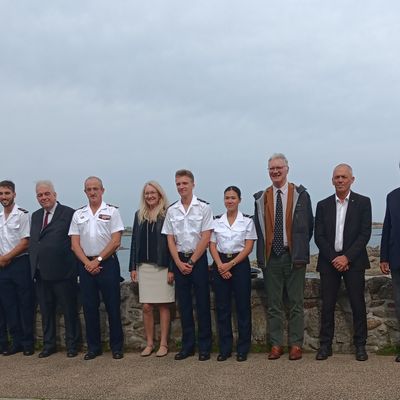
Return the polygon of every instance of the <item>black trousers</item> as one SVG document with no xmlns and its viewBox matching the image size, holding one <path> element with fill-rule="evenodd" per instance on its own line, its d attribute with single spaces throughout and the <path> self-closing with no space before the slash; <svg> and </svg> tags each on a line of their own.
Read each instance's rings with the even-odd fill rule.
<svg viewBox="0 0 400 400">
<path fill-rule="evenodd" d="M 220 353 L 226 355 L 231 354 L 233 344 L 232 321 L 232 294 L 235 301 L 237 318 L 238 332 L 238 337 L 236 349 L 238 353 L 247 354 L 250 348 L 251 342 L 251 273 L 249 259 L 247 258 L 240 263 L 234 266 L 230 271 L 233 276 L 229 279 L 223 279 L 219 273 L 217 268 L 213 268 L 213 283 L 215 295 L 218 325 L 219 345 Z M 222 262 L 231 261 L 220 254 Z"/>
<path fill-rule="evenodd" d="M 77 277 L 63 280 L 43 280 L 40 275 L 40 272 L 36 272 L 36 291 L 42 317 L 43 339 L 43 348 L 47 350 L 55 350 L 56 346 L 56 320 L 57 308 L 61 311 L 64 316 L 65 332 L 65 342 L 67 350 L 77 350 L 80 335 L 79 334 L 78 314 L 77 303 Z"/>
<path fill-rule="evenodd" d="M 345 283 L 353 315 L 353 341 L 355 346 L 365 345 L 367 338 L 367 330 L 366 309 L 364 293 L 365 285 L 365 270 L 352 270 L 351 268 L 345 272 L 339 272 L 333 267 L 326 272 L 320 273 L 321 283 L 321 293 L 322 303 L 321 318 L 320 341 L 320 346 L 331 346 L 334 334 L 334 315 L 338 292 L 340 287 L 342 276 Z"/>
<path fill-rule="evenodd" d="M 182 351 L 187 352 L 194 351 L 196 342 L 195 324 L 193 314 L 193 304 L 192 289 L 194 290 L 198 328 L 198 346 L 199 352 L 208 353 L 211 351 L 212 338 L 211 335 L 211 323 L 209 282 L 208 265 L 206 253 L 196 262 L 190 275 L 183 275 L 178 268 L 174 264 L 175 284 L 176 295 L 181 319 L 182 335 Z M 180 256 L 182 261 L 187 262 L 189 257 L 184 257 Z"/>
<path fill-rule="evenodd" d="M 93 275 L 86 271 L 82 263 L 79 264 L 80 285 L 82 302 L 86 327 L 86 335 L 88 350 L 92 352 L 102 352 L 101 339 L 100 314 L 99 315 L 100 297 L 100 292 L 108 315 L 110 339 L 110 347 L 112 352 L 123 351 L 123 334 L 120 309 L 120 266 L 117 256 L 114 254 L 107 259 L 102 261 L 101 265 L 102 269 L 99 274 Z"/>
<path fill-rule="evenodd" d="M 14 347 L 22 347 L 25 349 L 32 349 L 34 345 L 33 325 L 34 319 L 34 296 L 33 283 L 31 277 L 29 258 L 27 254 L 15 258 L 12 262 L 5 267 L 0 269 L 0 297 L 4 310 L 8 328 Z"/>
</svg>

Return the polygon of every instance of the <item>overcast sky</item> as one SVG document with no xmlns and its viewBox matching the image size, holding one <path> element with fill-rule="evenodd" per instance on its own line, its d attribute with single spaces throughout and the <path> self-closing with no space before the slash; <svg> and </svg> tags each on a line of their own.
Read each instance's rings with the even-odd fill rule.
<svg viewBox="0 0 400 400">
<path fill-rule="evenodd" d="M 210 201 L 216 214 L 223 211 L 222 191 L 232 183 L 243 190 L 242 211 L 253 213 L 252 194 L 270 184 L 267 172 L 267 158 L 274 152 L 285 152 L 290 164 L 289 179 L 307 186 L 315 208 L 317 201 L 333 193 L 331 178 L 333 166 L 341 162 L 352 164 L 356 178 L 353 189 L 372 198 L 374 221 L 383 220 L 386 193 L 400 185 L 400 123 L 400 44 L 400 1 L 309 0 L 141 1 L 110 1 L 0 0 L 0 96 L 1 178 L 15 180 L 19 205 L 32 211 L 38 208 L 34 195 L 34 182 L 40 179 L 53 179 L 60 202 L 76 208 L 84 205 L 83 180 L 90 175 L 102 177 L 106 189 L 105 201 L 120 206 L 125 225 L 131 225 L 143 183 L 150 179 L 158 180 L 165 188 L 171 201 L 175 200 L 174 171 L 180 168 L 190 168 L 195 174 L 197 196 Z"/>
</svg>

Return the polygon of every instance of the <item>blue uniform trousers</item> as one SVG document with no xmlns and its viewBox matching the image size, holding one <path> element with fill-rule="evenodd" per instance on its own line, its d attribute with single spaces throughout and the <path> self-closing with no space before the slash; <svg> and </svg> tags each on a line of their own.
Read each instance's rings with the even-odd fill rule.
<svg viewBox="0 0 400 400">
<path fill-rule="evenodd" d="M 5 312 L 0 299 L 0 351 L 3 352 L 8 346 L 8 338 L 6 325 Z"/>
<path fill-rule="evenodd" d="M 209 284 L 208 263 L 206 253 L 204 253 L 202 257 L 196 262 L 190 275 L 183 275 L 178 268 L 174 265 L 176 295 L 181 319 L 182 335 L 182 351 L 189 353 L 195 350 L 196 339 L 195 326 L 193 315 L 192 289 L 194 289 L 198 327 L 198 349 L 200 353 L 210 353 L 212 341 L 211 330 L 210 299 Z M 180 255 L 181 261 L 187 262 L 190 257 L 184 257 Z"/>
<path fill-rule="evenodd" d="M 99 274 L 93 275 L 86 271 L 83 264 L 79 263 L 80 288 L 86 328 L 86 338 L 88 347 L 88 351 L 98 353 L 102 351 L 101 340 L 100 313 L 99 315 L 100 297 L 100 292 L 108 315 L 110 343 L 111 352 L 119 352 L 123 350 L 123 335 L 120 308 L 120 266 L 116 254 L 101 262 L 102 271 Z"/>
<path fill-rule="evenodd" d="M 24 255 L 15 258 L 12 262 L 5 267 L 0 269 L 0 294 L 1 302 L 3 306 L 9 332 L 12 339 L 12 347 L 21 347 L 27 350 L 33 349 L 34 345 L 33 325 L 34 321 L 34 297 L 33 282 L 31 278 L 30 264 L 28 255 Z"/>
<path fill-rule="evenodd" d="M 238 337 L 236 349 L 237 353 L 246 354 L 250 351 L 251 339 L 251 273 L 249 259 L 247 258 L 240 263 L 234 266 L 230 271 L 233 276 L 229 279 L 223 279 L 219 273 L 217 268 L 213 268 L 213 279 L 216 304 L 218 328 L 220 354 L 227 355 L 231 354 L 233 345 L 232 322 L 232 293 L 235 301 L 238 329 Z M 221 261 L 226 262 L 230 261 L 222 254 L 220 254 Z"/>
</svg>

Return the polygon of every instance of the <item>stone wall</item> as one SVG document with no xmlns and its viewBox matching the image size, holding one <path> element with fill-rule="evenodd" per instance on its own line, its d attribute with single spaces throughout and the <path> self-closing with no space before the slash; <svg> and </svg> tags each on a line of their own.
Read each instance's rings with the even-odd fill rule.
<svg viewBox="0 0 400 400">
<path fill-rule="evenodd" d="M 391 279 L 384 276 L 366 277 L 366 286 L 365 295 L 367 307 L 368 329 L 368 341 L 367 346 L 369 351 L 376 351 L 398 343 L 400 335 L 394 308 Z M 125 335 L 125 349 L 137 350 L 145 346 L 141 306 L 138 300 L 138 287 L 129 282 L 123 282 L 121 286 L 121 306 L 123 327 Z M 305 294 L 305 336 L 304 349 L 309 350 L 314 350 L 318 348 L 318 341 L 320 317 L 319 282 L 318 274 L 307 274 Z M 340 290 L 336 311 L 336 333 L 333 346 L 335 352 L 349 352 L 353 351 L 352 342 L 352 316 L 350 307 L 343 285 Z M 252 293 L 253 344 L 264 347 L 266 343 L 266 298 L 262 279 L 254 279 L 252 283 L 253 288 Z M 170 346 L 174 348 L 180 342 L 180 326 L 179 315 L 175 306 L 171 306 L 172 314 Z M 103 304 L 101 309 L 103 337 L 107 348 L 108 333 L 106 315 Z M 216 337 L 216 321 L 213 294 L 211 300 L 213 331 L 214 337 Z M 41 340 L 40 314 L 37 314 L 37 339 Z M 63 337 L 63 320 L 60 316 L 59 323 L 60 336 Z M 83 334 L 84 332 L 84 318 L 81 310 L 80 317 Z M 156 315 L 156 336 L 159 337 L 158 317 Z M 65 344 L 59 338 L 60 345 Z"/>
</svg>

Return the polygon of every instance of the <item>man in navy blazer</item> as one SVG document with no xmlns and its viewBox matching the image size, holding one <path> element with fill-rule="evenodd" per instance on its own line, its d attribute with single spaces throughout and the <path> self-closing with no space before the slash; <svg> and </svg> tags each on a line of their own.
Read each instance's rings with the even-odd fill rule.
<svg viewBox="0 0 400 400">
<path fill-rule="evenodd" d="M 386 210 L 382 232 L 380 255 L 380 266 L 382 273 L 387 274 L 391 273 L 393 288 L 393 293 L 397 318 L 400 322 L 400 187 L 387 194 L 386 205 Z M 398 354 L 395 359 L 396 362 L 400 362 L 400 354 Z"/>
<path fill-rule="evenodd" d="M 367 336 L 366 308 L 364 295 L 365 283 L 365 271 L 370 265 L 366 247 L 370 239 L 372 220 L 370 199 L 350 190 L 351 186 L 355 179 L 350 166 L 346 164 L 339 164 L 333 171 L 332 183 L 335 187 L 335 194 L 321 201 L 317 205 L 315 223 L 315 241 L 319 249 L 317 269 L 320 273 L 322 306 L 321 314 L 320 347 L 316 357 L 317 360 L 326 360 L 332 353 L 332 344 L 334 332 L 334 314 L 338 291 L 343 277 L 351 305 L 353 316 L 353 341 L 356 348 L 356 360 L 365 361 L 368 357 L 365 347 Z"/>
<path fill-rule="evenodd" d="M 32 214 L 29 251 L 31 266 L 31 274 L 34 279 L 42 317 L 43 337 L 43 349 L 38 358 L 45 358 L 56 352 L 56 308 L 60 307 L 64 315 L 65 327 L 65 338 L 68 357 L 76 357 L 79 334 L 77 307 L 77 261 L 71 249 L 71 242 L 68 232 L 74 210 L 57 202 L 57 197 L 53 184 L 49 181 L 39 181 L 36 185 L 36 196 L 41 208 Z"/>
</svg>

